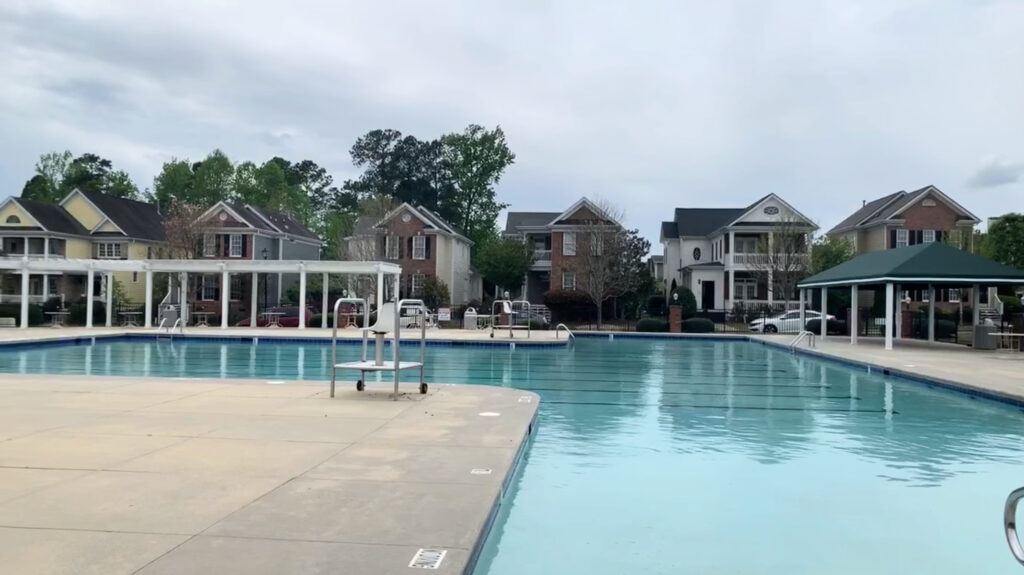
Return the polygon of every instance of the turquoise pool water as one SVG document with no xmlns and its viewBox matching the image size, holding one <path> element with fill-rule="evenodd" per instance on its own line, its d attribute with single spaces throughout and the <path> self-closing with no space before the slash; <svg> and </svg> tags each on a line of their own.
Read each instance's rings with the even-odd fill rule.
<svg viewBox="0 0 1024 575">
<path fill-rule="evenodd" d="M 536 391 L 542 396 L 538 430 L 475 570 L 477 575 L 684 573 L 744 574 L 962 574 L 1013 573 L 1019 570 L 1005 547 L 1000 520 L 1004 496 L 1024 481 L 1024 414 L 1017 408 L 799 356 L 748 342 L 581 339 L 575 349 L 428 347 L 428 381 L 512 386 Z M 329 347 L 323 345 L 116 341 L 92 345 L 0 350 L 0 372 L 122 374 L 182 377 L 255 377 L 269 379 L 324 379 Z M 341 356 L 354 359 L 358 348 L 344 345 Z"/>
</svg>

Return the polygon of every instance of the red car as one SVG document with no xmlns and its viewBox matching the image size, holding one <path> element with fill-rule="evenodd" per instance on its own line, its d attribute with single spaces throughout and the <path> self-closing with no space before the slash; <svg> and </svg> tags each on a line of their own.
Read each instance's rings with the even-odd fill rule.
<svg viewBox="0 0 1024 575">
<path fill-rule="evenodd" d="M 278 314 L 277 321 L 280 327 L 298 327 L 299 323 L 299 316 L 300 308 L 296 306 L 271 307 L 265 311 L 271 314 Z M 258 316 L 257 321 L 257 327 L 266 327 L 270 322 L 270 315 L 261 312 Z M 305 326 L 311 326 L 313 315 L 309 307 L 305 307 Z M 245 318 L 235 325 L 239 327 L 246 327 L 250 326 L 250 318 Z"/>
</svg>

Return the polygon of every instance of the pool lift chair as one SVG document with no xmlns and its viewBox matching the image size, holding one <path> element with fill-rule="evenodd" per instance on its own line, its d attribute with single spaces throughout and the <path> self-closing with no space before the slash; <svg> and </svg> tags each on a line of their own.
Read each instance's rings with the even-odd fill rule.
<svg viewBox="0 0 1024 575">
<path fill-rule="evenodd" d="M 393 399 L 397 400 L 399 391 L 399 377 L 402 370 L 419 369 L 419 393 L 424 394 L 428 392 L 428 387 L 424 380 L 426 325 L 425 318 L 427 311 L 423 301 L 418 299 L 406 299 L 396 302 L 387 302 L 378 307 L 376 322 L 369 326 L 369 309 L 365 299 L 357 298 L 340 298 L 335 302 L 331 354 L 331 376 L 330 397 L 335 397 L 336 375 L 338 370 L 358 370 L 360 375 L 356 383 L 356 389 L 361 392 L 365 389 L 366 373 L 389 371 L 394 372 L 394 388 Z M 360 361 L 338 363 L 336 354 L 339 308 L 342 303 L 356 304 L 363 309 L 362 346 Z M 419 362 L 400 360 L 400 339 L 402 312 L 407 310 L 412 311 L 412 315 L 421 316 L 419 322 L 421 334 Z M 393 333 L 392 358 L 389 362 L 384 355 L 385 338 L 388 333 Z M 374 359 L 368 360 L 368 350 L 370 333 L 374 335 Z"/>
<path fill-rule="evenodd" d="M 494 339 L 495 329 L 509 329 L 509 338 L 514 338 L 514 334 L 513 330 L 526 330 L 528 339 L 530 336 L 530 315 L 531 305 L 529 301 L 525 299 L 521 300 L 511 300 L 507 291 L 504 294 L 504 299 L 495 300 L 492 304 L 491 313 L 492 320 L 490 337 Z M 497 320 L 502 314 L 508 318 L 508 324 L 499 324 Z M 521 316 L 526 319 L 525 323 L 521 325 L 517 323 L 517 318 Z M 496 311 L 500 309 L 500 314 Z"/>
</svg>

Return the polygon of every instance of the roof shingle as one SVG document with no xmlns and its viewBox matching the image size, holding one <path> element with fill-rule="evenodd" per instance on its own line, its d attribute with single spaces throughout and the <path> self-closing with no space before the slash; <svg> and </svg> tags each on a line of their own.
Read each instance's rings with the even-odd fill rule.
<svg viewBox="0 0 1024 575">
<path fill-rule="evenodd" d="M 129 237 L 157 242 L 165 240 L 164 219 L 155 205 L 124 198 L 120 198 L 97 192 L 80 192 L 108 218 Z"/>
<path fill-rule="evenodd" d="M 89 232 L 69 212 L 59 205 L 47 202 L 21 198 L 14 199 L 20 205 L 47 230 L 53 232 L 74 235 L 88 236 Z"/>
</svg>

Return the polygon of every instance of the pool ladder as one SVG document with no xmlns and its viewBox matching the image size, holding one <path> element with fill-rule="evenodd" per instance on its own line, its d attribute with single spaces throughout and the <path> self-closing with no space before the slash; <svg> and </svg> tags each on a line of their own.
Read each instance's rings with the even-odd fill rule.
<svg viewBox="0 0 1024 575">
<path fill-rule="evenodd" d="M 800 332 L 790 344 L 789 348 L 792 353 L 805 338 L 808 342 L 808 347 L 813 348 L 815 347 L 815 336 L 814 332 L 805 330 Z"/>
<path fill-rule="evenodd" d="M 166 333 L 169 339 L 173 340 L 173 334 L 175 329 L 178 329 L 180 335 L 184 336 L 182 319 L 180 317 L 175 320 L 173 326 L 168 327 Z M 157 339 L 160 339 L 161 334 L 165 328 L 167 318 L 162 318 L 157 332 Z"/>
<path fill-rule="evenodd" d="M 558 335 L 560 331 L 565 331 L 567 335 L 568 340 L 571 344 L 575 344 L 575 337 L 571 330 L 563 323 L 558 323 L 555 328 L 555 339 L 558 339 Z"/>
<path fill-rule="evenodd" d="M 1024 566 L 1024 550 L 1016 528 L 1016 517 L 1018 504 L 1024 499 L 1024 487 L 1020 487 L 1009 494 L 1004 509 L 1004 522 L 1005 534 L 1012 553 L 1018 562 Z"/>
</svg>

